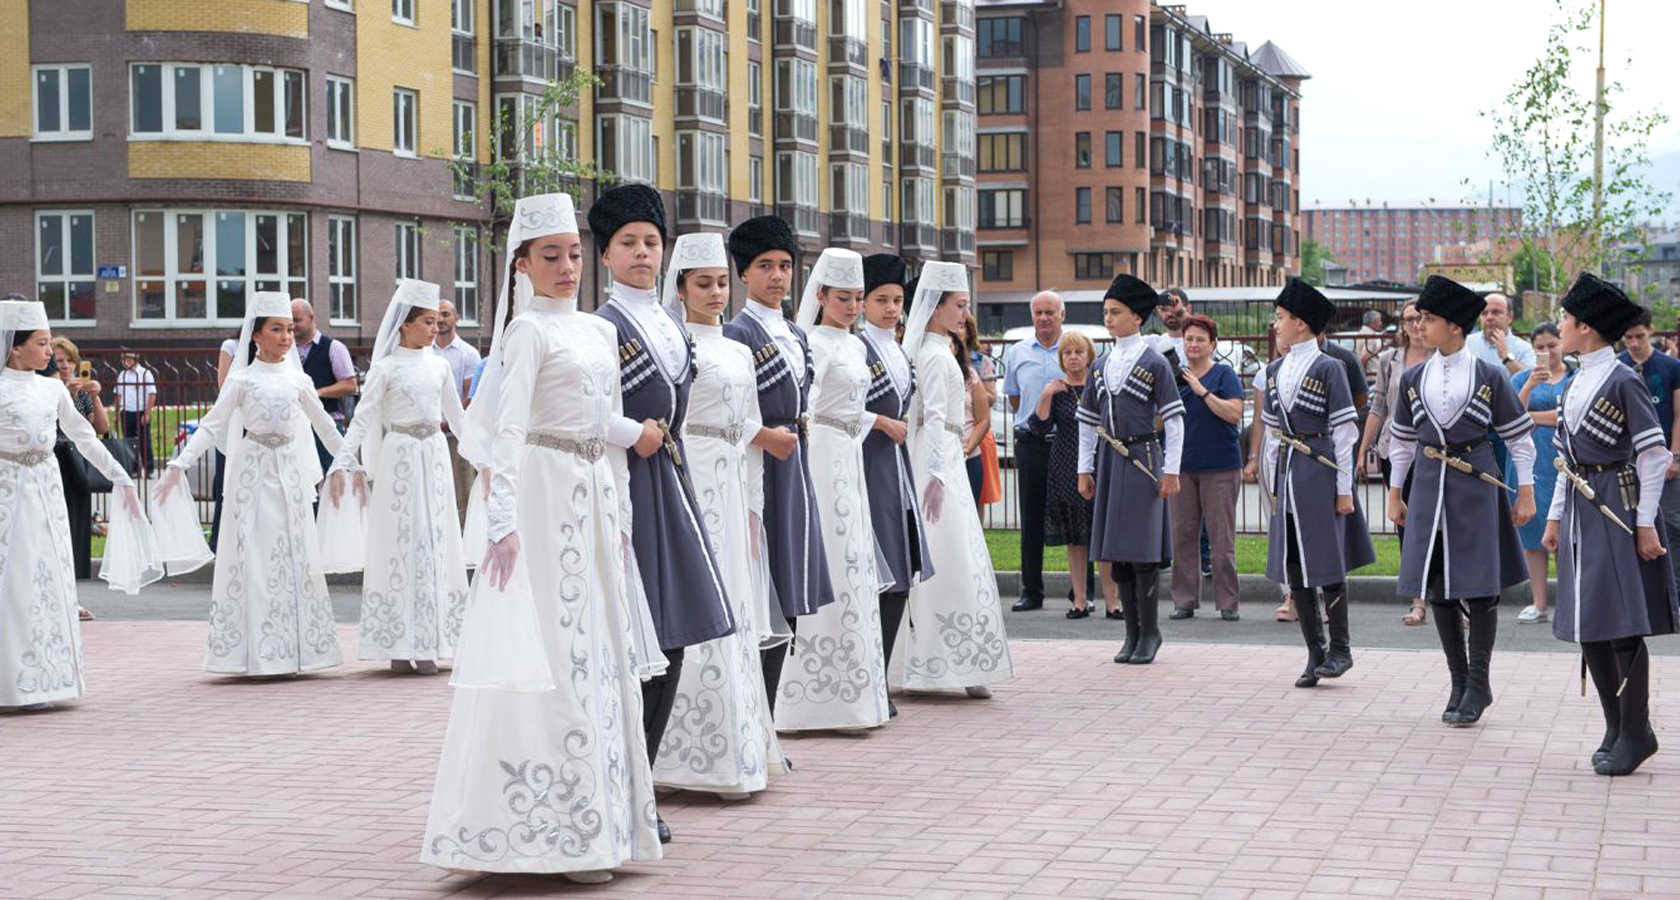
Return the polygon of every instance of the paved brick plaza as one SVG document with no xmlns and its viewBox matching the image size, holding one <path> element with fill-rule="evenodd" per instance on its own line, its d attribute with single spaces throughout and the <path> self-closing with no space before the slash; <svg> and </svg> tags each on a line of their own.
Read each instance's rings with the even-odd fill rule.
<svg viewBox="0 0 1680 900">
<path fill-rule="evenodd" d="M 1437 654 L 1366 650 L 1342 682 L 1313 692 L 1291 689 L 1302 655 L 1294 648 L 1174 644 L 1147 670 L 1111 665 L 1107 644 L 1067 641 L 1015 643 L 1019 677 L 990 700 L 900 698 L 901 718 L 876 734 L 786 740 L 798 770 L 755 800 L 735 804 L 684 794 L 663 807 L 678 836 L 663 862 L 634 866 L 605 888 L 578 888 L 553 879 L 454 876 L 415 861 L 450 696 L 445 678 L 396 677 L 362 662 L 298 681 L 250 683 L 203 674 L 201 623 L 100 621 L 85 628 L 91 697 L 48 714 L 0 715 L 0 898 L 141 897 L 503 897 L 630 894 L 788 898 L 1057 896 L 1254 898 L 1379 896 L 1440 897 L 1680 897 L 1680 694 L 1671 660 L 1655 660 L 1656 725 L 1671 747 L 1627 780 L 1593 776 L 1586 761 L 1600 734 L 1595 700 L 1581 698 L 1574 656 L 1507 653 L 1494 658 L 1497 701 L 1484 728 L 1451 731 L 1437 721 L 1445 680 Z M 353 656 L 354 630 L 342 630 L 345 651 Z"/>
</svg>

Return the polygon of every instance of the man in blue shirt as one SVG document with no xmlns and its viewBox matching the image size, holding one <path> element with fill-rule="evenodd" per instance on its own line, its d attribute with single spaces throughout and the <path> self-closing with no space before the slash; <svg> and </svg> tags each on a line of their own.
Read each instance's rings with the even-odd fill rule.
<svg viewBox="0 0 1680 900">
<path fill-rule="evenodd" d="M 1641 312 L 1624 335 L 1625 351 L 1618 356 L 1618 360 L 1633 369 L 1647 386 L 1674 459 L 1669 464 L 1661 496 L 1660 509 L 1664 522 L 1664 543 L 1670 550 L 1669 557 L 1671 569 L 1675 571 L 1676 583 L 1680 587 L 1680 563 L 1676 562 L 1676 540 L 1680 538 L 1680 453 L 1680 432 L 1675 431 L 1680 409 L 1680 360 L 1655 350 L 1652 344 L 1652 320 L 1648 310 Z"/>
<path fill-rule="evenodd" d="M 1012 608 L 1016 612 L 1041 609 L 1044 597 L 1043 572 L 1044 514 L 1046 499 L 1051 437 L 1032 433 L 1027 424 L 1037 400 L 1049 382 L 1062 376 L 1059 353 L 1065 314 L 1064 301 L 1054 291 L 1043 291 L 1030 300 L 1035 339 L 1018 343 L 1005 350 L 1004 390 L 1013 413 L 1014 453 L 1019 493 L 1022 594 Z"/>
<path fill-rule="evenodd" d="M 1536 358 L 1531 342 L 1511 333 L 1512 315 L 1509 297 L 1499 291 L 1485 295 L 1486 305 L 1480 319 L 1481 327 L 1466 338 L 1465 348 L 1474 358 L 1502 367 L 1509 376 L 1534 368 Z M 1504 443 L 1497 434 L 1490 433 L 1489 440 L 1494 450 L 1497 468 L 1503 469 L 1507 462 L 1508 454 Z"/>
</svg>

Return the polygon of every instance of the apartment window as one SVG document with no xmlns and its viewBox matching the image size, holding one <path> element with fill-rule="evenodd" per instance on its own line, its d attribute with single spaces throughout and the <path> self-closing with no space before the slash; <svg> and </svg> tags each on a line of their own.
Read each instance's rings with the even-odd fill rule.
<svg viewBox="0 0 1680 900">
<path fill-rule="evenodd" d="M 982 269 L 982 279 L 988 281 L 1005 281 L 1014 280 L 1013 269 L 1014 251 L 983 251 L 981 255 Z"/>
<path fill-rule="evenodd" d="M 91 71 L 88 65 L 50 65 L 34 67 L 34 98 L 35 120 L 34 137 L 39 140 L 91 140 Z"/>
<path fill-rule="evenodd" d="M 930 147 L 936 146 L 936 137 L 934 129 L 934 102 L 923 98 L 910 98 L 902 101 L 900 124 L 900 142 Z"/>
<path fill-rule="evenodd" d="M 1105 30 L 1105 49 L 1109 51 L 1122 51 L 1123 16 L 1116 14 L 1108 14 L 1104 16 Z"/>
<path fill-rule="evenodd" d="M 1120 224 L 1124 222 L 1124 188 L 1110 186 L 1105 189 L 1105 222 L 1111 224 Z"/>
<path fill-rule="evenodd" d="M 1134 52 L 1147 52 L 1147 22 L 1145 16 L 1133 16 L 1134 38 L 1133 44 Z"/>
<path fill-rule="evenodd" d="M 463 322 L 477 322 L 479 315 L 479 289 L 480 245 L 478 228 L 465 224 L 456 224 L 454 228 L 454 301 L 457 312 Z"/>
<path fill-rule="evenodd" d="M 356 272 L 357 268 L 356 239 L 356 219 L 332 215 L 327 222 L 328 277 L 330 298 L 329 316 L 333 320 L 355 321 L 358 317 Z"/>
<path fill-rule="evenodd" d="M 349 12 L 353 12 L 353 0 L 323 0 L 325 6 L 338 9 Z"/>
<path fill-rule="evenodd" d="M 817 113 L 817 93 L 816 64 L 808 60 L 784 58 L 777 60 L 777 74 L 775 88 L 776 109 L 780 112 L 791 112 L 814 117 Z"/>
<path fill-rule="evenodd" d="M 1117 131 L 1110 131 L 1105 133 L 1105 166 L 1112 168 L 1118 168 L 1124 166 L 1123 151 L 1123 132 Z"/>
<path fill-rule="evenodd" d="M 417 94 L 411 90 L 398 88 L 393 90 L 393 152 L 400 156 L 414 156 L 417 138 Z"/>
<path fill-rule="evenodd" d="M 749 175 L 748 196 L 749 203 L 763 203 L 763 161 L 761 157 L 754 156 L 749 158 L 748 175 Z"/>
<path fill-rule="evenodd" d="M 941 144 L 941 153 L 948 155 L 954 155 L 966 160 L 972 160 L 975 155 L 975 119 L 973 114 L 958 110 L 950 110 L 943 113 L 943 128 Z"/>
<path fill-rule="evenodd" d="M 777 175 L 776 194 L 777 200 L 803 207 L 814 208 L 818 205 L 818 162 L 816 153 L 798 151 L 785 151 L 777 154 Z"/>
<path fill-rule="evenodd" d="M 949 186 L 944 189 L 944 201 L 943 210 L 944 218 L 943 227 L 956 230 L 965 234 L 971 234 L 975 227 L 975 216 L 974 211 L 976 200 L 974 187 L 965 186 Z"/>
<path fill-rule="evenodd" d="M 1134 74 L 1134 91 L 1133 108 L 1139 110 L 1145 109 L 1147 105 L 1147 90 L 1148 82 L 1145 74 Z"/>
<path fill-rule="evenodd" d="M 398 23 L 412 26 L 416 24 L 415 19 L 415 8 L 416 0 L 391 0 L 392 20 Z"/>
<path fill-rule="evenodd" d="M 679 131 L 677 135 L 677 179 L 679 188 L 720 195 L 727 194 L 727 136 L 719 133 L 695 131 Z"/>
<path fill-rule="evenodd" d="M 870 105 L 867 79 L 853 75 L 831 76 L 830 122 L 837 126 L 847 126 L 866 132 L 868 127 L 868 112 Z M 867 151 L 867 145 L 861 149 Z"/>
<path fill-rule="evenodd" d="M 649 10 L 631 3 L 619 2 L 607 2 L 597 5 L 596 46 L 596 62 L 602 66 L 615 66 L 652 77 L 654 73 L 655 39 L 650 26 Z M 648 99 L 646 85 L 642 84 L 640 90 L 620 92 L 625 94 L 636 93 L 634 98 L 646 103 Z"/>
<path fill-rule="evenodd" d="M 247 297 L 254 291 L 276 291 L 307 297 L 308 273 L 307 221 L 305 214 L 264 211 L 152 209 L 133 213 L 135 316 L 142 320 L 236 323 L 243 316 Z"/>
<path fill-rule="evenodd" d="M 1075 136 L 1075 168 L 1089 168 L 1091 164 L 1091 137 L 1089 132 L 1078 132 Z"/>
<path fill-rule="evenodd" d="M 470 163 L 476 159 L 476 106 L 472 101 L 455 100 L 453 104 L 454 134 L 454 153 L 456 160 L 465 163 Z M 461 199 L 473 199 L 473 179 L 458 172 L 454 176 L 454 196 Z"/>
<path fill-rule="evenodd" d="M 762 125 L 762 71 L 760 63 L 753 61 L 749 61 L 747 67 L 747 83 L 748 129 L 750 135 L 761 136 L 763 132 Z"/>
<path fill-rule="evenodd" d="M 1138 224 L 1142 224 L 1146 223 L 1147 207 L 1148 202 L 1146 189 L 1141 187 L 1134 188 L 1134 221 Z"/>
<path fill-rule="evenodd" d="M 901 180 L 902 193 L 901 208 L 902 221 L 916 224 L 933 225 L 936 221 L 934 216 L 935 198 L 935 179 L 923 177 L 906 177 Z"/>
<path fill-rule="evenodd" d="M 696 108 L 700 117 L 719 122 L 723 122 L 724 106 L 722 97 L 727 89 L 727 65 L 726 36 L 721 32 L 709 29 L 684 27 L 677 30 L 677 86 L 692 87 L 715 96 L 715 103 L 710 108 L 703 102 Z"/>
<path fill-rule="evenodd" d="M 334 76 L 326 76 L 327 100 L 327 142 L 329 147 L 348 149 L 354 147 L 354 82 L 350 79 Z"/>
<path fill-rule="evenodd" d="M 43 303 L 50 319 L 56 322 L 91 321 L 95 318 L 96 294 L 94 240 L 94 215 L 91 211 L 37 212 L 36 292 L 35 299 Z"/>
<path fill-rule="evenodd" d="M 868 165 L 857 163 L 837 163 L 831 165 L 831 187 L 830 208 L 836 212 L 864 216 L 868 215 L 870 187 Z"/>
<path fill-rule="evenodd" d="M 598 117 L 598 133 L 597 158 L 600 164 L 623 181 L 649 183 L 655 180 L 655 146 L 650 119 L 629 115 L 607 115 Z"/>
<path fill-rule="evenodd" d="M 975 58 L 973 40 L 964 35 L 948 35 L 942 38 L 943 55 L 941 76 L 948 79 L 954 78 L 964 82 L 972 83 L 975 76 Z"/>
<path fill-rule="evenodd" d="M 1106 73 L 1105 78 L 1105 109 L 1119 110 L 1124 108 L 1123 96 L 1124 92 L 1124 82 L 1123 75 L 1119 73 Z"/>
<path fill-rule="evenodd" d="M 748 39 L 755 42 L 761 42 L 761 0 L 746 0 Z"/>
<path fill-rule="evenodd" d="M 979 114 L 1020 114 L 1025 112 L 1025 75 L 1009 75 L 1007 76 L 980 76 L 977 80 L 977 109 Z"/>
<path fill-rule="evenodd" d="M 1148 160 L 1146 146 L 1147 138 L 1146 133 L 1141 131 L 1135 133 L 1133 162 L 1134 168 L 1141 169 L 1146 168 Z"/>
<path fill-rule="evenodd" d="M 1078 187 L 1076 191 L 1075 199 L 1076 203 L 1076 224 L 1088 224 L 1091 220 L 1091 187 Z"/>
<path fill-rule="evenodd" d="M 250 140 L 302 143 L 306 137 L 305 75 L 302 71 L 253 66 L 150 63 L 131 66 L 131 139 Z"/>
<path fill-rule="evenodd" d="M 1077 16 L 1075 20 L 1075 52 L 1081 53 L 1090 51 L 1090 16 Z"/>
<path fill-rule="evenodd" d="M 980 190 L 978 196 L 977 222 L 979 228 L 1018 228 L 1025 227 L 1025 208 L 1026 190 L 1019 188 Z"/>
<path fill-rule="evenodd" d="M 900 40 L 899 45 L 900 59 L 904 62 L 931 70 L 934 64 L 933 37 L 933 24 L 925 18 L 913 17 L 900 18 Z"/>
<path fill-rule="evenodd" d="M 981 58 L 1004 57 L 1017 57 L 1025 55 L 1023 36 L 1025 28 L 1025 18 L 1018 16 L 1011 17 L 983 18 L 977 22 L 977 56 Z"/>
<path fill-rule="evenodd" d="M 474 31 L 474 0 L 451 0 L 452 66 L 454 70 L 463 74 L 476 75 Z"/>
<path fill-rule="evenodd" d="M 1117 255 L 1113 253 L 1074 253 L 1075 278 L 1082 280 L 1108 280 L 1112 278 L 1116 267 Z"/>
<path fill-rule="evenodd" d="M 420 227 L 418 221 L 400 221 L 395 224 L 395 279 L 407 278 L 416 279 L 421 278 L 421 260 Z"/>
<path fill-rule="evenodd" d="M 537 95 L 522 92 L 496 95 L 496 126 L 494 151 L 500 159 L 511 161 L 532 161 L 555 156 L 566 159 L 575 159 L 577 155 L 575 123 L 561 121 L 552 109 L 540 116 L 541 98 Z"/>
<path fill-rule="evenodd" d="M 978 136 L 978 171 L 983 173 L 1017 171 L 1024 171 L 1026 167 L 1026 134 L 1019 132 L 982 134 Z"/>
<path fill-rule="evenodd" d="M 1089 74 L 1077 74 L 1075 81 L 1075 110 L 1089 110 L 1091 106 L 1091 78 Z"/>
</svg>

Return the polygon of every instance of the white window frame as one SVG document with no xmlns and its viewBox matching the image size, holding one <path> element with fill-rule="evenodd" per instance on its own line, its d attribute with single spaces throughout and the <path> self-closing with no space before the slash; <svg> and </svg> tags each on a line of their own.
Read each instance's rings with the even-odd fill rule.
<svg viewBox="0 0 1680 900">
<path fill-rule="evenodd" d="M 785 57 L 776 60 L 777 74 L 775 89 L 776 111 L 793 113 L 815 117 L 818 111 L 816 63 L 805 59 Z"/>
<path fill-rule="evenodd" d="M 231 63 L 185 63 L 144 61 L 129 64 L 128 141 L 201 141 L 275 143 L 302 146 L 309 145 L 309 80 L 307 72 L 300 69 Z M 215 72 L 230 69 L 238 70 L 241 82 L 241 132 L 216 131 Z M 138 70 L 144 67 L 160 68 L 160 131 L 138 132 L 135 111 L 135 80 Z M 174 86 L 179 70 L 197 69 L 199 79 L 200 129 L 180 129 L 175 127 L 177 112 Z M 255 124 L 256 76 L 267 73 L 272 79 L 274 131 L 257 131 Z M 297 92 L 301 101 L 299 113 L 299 136 L 288 136 L 287 85 L 289 76 L 296 76 Z"/>
<path fill-rule="evenodd" d="M 32 238 L 35 275 L 35 296 L 38 300 L 43 296 L 42 285 L 52 283 L 62 287 L 64 304 L 61 310 L 47 309 L 49 320 L 55 327 L 90 327 L 97 324 L 97 317 L 78 319 L 69 317 L 71 288 L 73 284 L 87 283 L 94 295 L 96 309 L 98 295 L 97 264 L 97 224 L 94 211 L 90 209 L 54 209 L 37 211 L 34 216 L 35 226 Z M 42 271 L 40 236 L 44 220 L 55 219 L 59 234 L 59 245 L 62 254 L 61 271 L 50 275 Z M 89 270 L 84 273 L 70 271 L 75 254 L 71 244 L 71 220 L 82 215 L 88 219 L 88 252 Z"/>
<path fill-rule="evenodd" d="M 421 227 L 419 220 L 397 220 L 394 224 L 394 249 L 395 261 L 394 282 L 404 278 L 421 279 L 423 258 Z"/>
<path fill-rule="evenodd" d="M 275 209 L 240 209 L 205 207 L 145 207 L 134 208 L 131 213 L 131 258 L 135 261 L 130 270 L 132 289 L 131 327 L 142 329 L 218 326 L 237 326 L 242 318 L 237 315 L 183 319 L 176 313 L 177 287 L 181 282 L 204 282 L 206 310 L 219 313 L 218 281 L 244 281 L 246 301 L 256 290 L 276 290 L 306 296 L 309 283 L 309 214 L 299 210 Z M 243 216 L 243 245 L 240 249 L 247 267 L 241 276 L 224 276 L 218 273 L 217 216 Z M 178 219 L 182 216 L 202 216 L 204 221 L 203 272 L 182 272 L 174 255 L 179 250 Z M 164 275 L 155 278 L 141 273 L 138 243 L 141 235 L 139 216 L 161 215 L 164 256 Z M 256 272 L 258 217 L 276 218 L 275 272 Z M 164 315 L 160 318 L 141 318 L 139 304 L 140 284 L 158 279 L 164 283 Z M 302 274 L 291 275 L 287 230 L 292 216 L 300 219 L 303 226 Z"/>
<path fill-rule="evenodd" d="M 750 156 L 748 170 L 748 203 L 759 204 L 763 202 L 763 171 L 764 161 L 762 156 Z"/>
<path fill-rule="evenodd" d="M 654 183 L 657 175 L 652 123 L 649 119 L 632 115 L 617 114 L 597 116 L 597 156 L 600 164 L 622 181 L 649 184 Z M 609 125 L 615 133 L 612 142 L 613 155 L 610 159 L 605 150 L 609 142 L 605 136 Z"/>
<path fill-rule="evenodd" d="M 418 138 L 418 92 L 409 88 L 394 87 L 392 92 L 393 106 L 393 125 L 392 142 L 394 155 L 406 158 L 415 158 Z M 408 100 L 406 113 L 407 123 L 407 146 L 403 146 L 404 142 L 404 111 L 402 107 L 404 99 Z"/>
<path fill-rule="evenodd" d="M 354 5 L 354 0 L 323 0 L 324 6 L 353 14 L 355 12 Z"/>
<path fill-rule="evenodd" d="M 455 98 L 452 103 L 453 111 L 453 133 L 452 131 L 454 157 L 457 161 L 471 163 L 477 159 L 477 126 L 476 105 L 474 101 Z M 456 199 L 470 200 L 475 199 L 469 194 L 454 193 Z"/>
<path fill-rule="evenodd" d="M 867 78 L 853 74 L 830 75 L 830 124 L 867 130 L 869 126 L 870 97 Z M 840 99 L 839 103 L 834 102 L 836 97 Z"/>
<path fill-rule="evenodd" d="M 481 238 L 477 226 L 457 222 L 453 227 L 454 234 L 453 301 L 460 317 L 461 324 L 474 325 L 478 323 L 482 294 L 480 278 L 481 266 Z M 463 300 L 470 295 L 470 303 Z"/>
<path fill-rule="evenodd" d="M 903 221 L 921 225 L 932 226 L 936 224 L 934 209 L 935 203 L 936 179 L 922 176 L 905 176 L 900 179 L 901 185 L 901 214 Z"/>
<path fill-rule="evenodd" d="M 867 216 L 869 212 L 870 190 L 869 165 L 862 163 L 831 163 L 830 194 L 830 207 L 833 212 L 854 215 Z"/>
<path fill-rule="evenodd" d="M 451 0 L 451 38 L 462 37 L 473 38 L 476 32 L 475 25 L 475 0 Z M 470 69 L 453 68 L 453 47 L 452 50 L 452 72 L 468 75 L 476 75 L 477 71 Z M 476 57 L 476 44 L 474 48 Z"/>
<path fill-rule="evenodd" d="M 416 16 L 418 0 L 391 0 L 392 6 L 392 21 L 399 24 L 417 28 Z"/>
<path fill-rule="evenodd" d="M 31 74 L 31 122 L 32 140 L 42 142 L 92 140 L 93 96 L 90 63 L 62 63 L 33 66 Z M 87 72 L 87 95 L 88 129 L 69 129 L 71 91 L 69 87 L 69 75 L 72 70 L 83 70 Z M 58 105 L 59 129 L 51 131 L 40 130 L 41 101 L 40 97 L 41 75 L 52 71 L 57 77 L 59 88 Z"/>
<path fill-rule="evenodd" d="M 677 181 L 679 188 L 720 195 L 728 195 L 728 139 L 726 134 L 693 130 L 677 131 L 678 162 Z M 684 162 L 687 157 L 693 157 L 685 168 Z"/>
<path fill-rule="evenodd" d="M 330 149 L 355 150 L 355 79 L 346 77 L 329 75 L 325 77 L 328 128 L 326 144 Z M 339 125 L 339 134 L 335 135 L 334 124 Z M 340 110 L 341 102 L 344 108 Z"/>
<path fill-rule="evenodd" d="M 359 319 L 359 292 L 357 284 L 357 219 L 346 216 L 329 216 L 327 220 L 328 246 L 329 320 L 335 324 L 354 325 Z M 349 293 L 349 316 L 340 316 L 345 293 Z"/>
<path fill-rule="evenodd" d="M 814 209 L 818 207 L 818 167 L 817 154 L 809 151 L 779 151 L 777 157 L 775 190 L 777 201 Z M 784 170 L 789 174 L 784 179 Z"/>
</svg>

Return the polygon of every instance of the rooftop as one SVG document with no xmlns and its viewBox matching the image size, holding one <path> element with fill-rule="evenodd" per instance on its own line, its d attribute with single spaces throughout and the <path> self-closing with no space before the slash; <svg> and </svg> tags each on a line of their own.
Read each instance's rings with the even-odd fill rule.
<svg viewBox="0 0 1680 900">
<path fill-rule="evenodd" d="M 1310 79 L 1312 75 L 1280 47 L 1268 40 L 1250 55 L 1250 62 L 1258 68 L 1274 77 L 1281 78 Z"/>
</svg>

